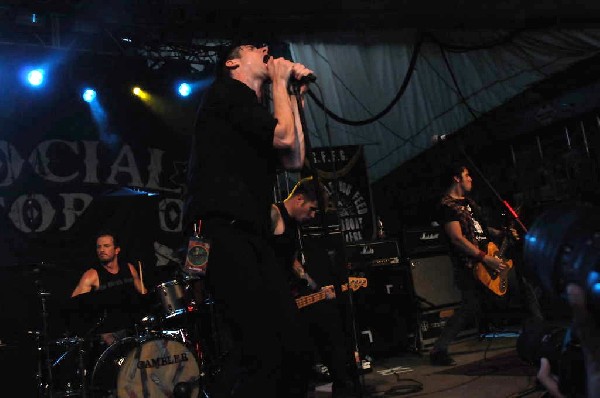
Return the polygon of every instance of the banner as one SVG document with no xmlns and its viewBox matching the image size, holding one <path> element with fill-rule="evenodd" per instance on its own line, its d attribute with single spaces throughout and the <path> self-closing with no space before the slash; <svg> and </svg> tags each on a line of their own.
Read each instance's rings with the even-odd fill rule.
<svg viewBox="0 0 600 398">
<path fill-rule="evenodd" d="M 346 244 L 373 240 L 375 236 L 375 215 L 372 202 L 372 198 L 362 146 L 356 145 L 349 146 L 323 147 L 312 148 L 307 154 L 307 160 L 311 163 L 330 198 L 330 204 L 324 216 L 326 225 L 337 225 L 342 233 Z M 313 226 L 319 226 L 317 221 Z"/>
</svg>

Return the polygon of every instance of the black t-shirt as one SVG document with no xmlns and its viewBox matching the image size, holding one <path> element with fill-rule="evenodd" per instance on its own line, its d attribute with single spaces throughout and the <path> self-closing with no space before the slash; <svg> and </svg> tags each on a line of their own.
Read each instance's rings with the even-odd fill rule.
<svg viewBox="0 0 600 398">
<path fill-rule="evenodd" d="M 225 217 L 242 221 L 265 234 L 270 230 L 270 207 L 273 201 L 273 192 L 277 163 L 276 151 L 273 147 L 274 132 L 277 121 L 265 106 L 259 103 L 254 91 L 240 81 L 226 77 L 222 79 L 217 79 L 207 91 L 199 108 L 188 167 L 187 191 L 184 199 L 184 228 L 188 228 L 195 221 L 213 216 Z"/>
<path fill-rule="evenodd" d="M 133 329 L 135 323 L 141 319 L 145 312 L 141 295 L 135 289 L 132 275 L 126 262 L 119 261 L 119 270 L 118 274 L 112 274 L 99 264 L 92 267 L 97 271 L 99 279 L 99 288 L 79 295 L 69 299 L 65 309 L 67 313 L 69 331 L 84 336 L 91 332 L 96 333 L 112 332 L 124 329 Z"/>
<path fill-rule="evenodd" d="M 486 228 L 486 222 L 482 213 L 465 198 L 461 199 L 455 199 L 452 201 L 456 206 L 452 206 L 440 204 L 439 222 L 442 227 L 447 223 L 454 221 L 458 221 L 461 225 L 461 229 L 464 233 L 470 229 L 464 223 L 469 222 L 473 229 L 475 242 L 480 249 L 487 252 L 487 247 L 489 239 Z M 450 252 L 457 265 L 465 265 L 466 261 L 469 261 L 469 257 L 464 254 L 464 252 L 453 245 L 450 245 Z M 467 212 L 468 217 L 463 217 L 459 209 Z"/>
<path fill-rule="evenodd" d="M 104 320 L 99 329 L 100 332 L 114 331 L 131 328 L 143 313 L 140 296 L 134 287 L 133 278 L 126 262 L 119 261 L 119 272 L 113 275 L 100 265 L 93 267 L 98 271 L 100 287 L 94 292 L 98 300 L 99 310 L 105 309 Z"/>
</svg>

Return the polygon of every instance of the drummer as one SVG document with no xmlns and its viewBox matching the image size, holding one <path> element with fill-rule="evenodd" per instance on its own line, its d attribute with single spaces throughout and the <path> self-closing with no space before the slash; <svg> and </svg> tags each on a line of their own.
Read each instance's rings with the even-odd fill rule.
<svg viewBox="0 0 600 398">
<path fill-rule="evenodd" d="M 143 274 L 141 262 L 137 267 L 130 263 L 119 260 L 119 254 L 121 250 L 117 237 L 113 232 L 107 230 L 99 232 L 96 236 L 96 253 L 99 262 L 88 269 L 83 273 L 77 285 L 71 294 L 71 298 L 81 298 L 80 303 L 94 307 L 89 310 L 95 314 L 99 314 L 96 326 L 92 325 L 92 331 L 100 335 L 101 341 L 108 345 L 127 335 L 127 328 L 132 324 L 132 312 L 140 312 L 132 306 L 144 302 L 140 298 L 148 293 L 143 281 Z M 82 295 L 95 292 L 89 296 Z"/>
</svg>

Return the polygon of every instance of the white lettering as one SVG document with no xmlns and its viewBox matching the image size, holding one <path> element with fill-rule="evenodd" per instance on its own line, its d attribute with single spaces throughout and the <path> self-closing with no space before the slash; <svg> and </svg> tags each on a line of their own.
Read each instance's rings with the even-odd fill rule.
<svg viewBox="0 0 600 398">
<path fill-rule="evenodd" d="M 54 182 L 63 183 L 74 179 L 78 175 L 78 171 L 66 176 L 60 176 L 52 172 L 49 167 L 50 161 L 48 154 L 51 147 L 55 145 L 58 146 L 57 151 L 61 149 L 60 146 L 63 145 L 72 150 L 76 154 L 78 154 L 77 145 L 73 142 L 61 140 L 49 140 L 39 143 L 38 146 L 30 153 L 29 162 L 32 166 L 34 171 L 40 176 L 45 179 Z M 54 157 L 58 158 L 61 156 L 56 156 Z"/>
<path fill-rule="evenodd" d="M 130 175 L 131 179 L 129 185 L 140 187 L 144 186 L 143 185 L 138 168 L 137 167 L 133 153 L 129 145 L 124 145 L 121 150 L 116 159 L 111 167 L 111 173 L 106 182 L 110 184 L 118 184 L 115 178 L 118 173 L 126 173 Z M 125 161 L 125 165 L 120 165 L 124 159 Z"/>
<path fill-rule="evenodd" d="M 160 226 L 163 231 L 170 232 L 177 232 L 182 230 L 182 217 L 181 217 L 183 206 L 183 201 L 178 199 L 163 199 L 159 204 L 159 216 Z"/>
<path fill-rule="evenodd" d="M 10 186 L 18 177 L 21 171 L 24 161 L 20 155 L 17 151 L 12 145 L 5 141 L 0 141 L 0 155 L 2 155 L 0 158 L 0 170 L 2 170 L 2 166 L 4 162 L 4 169 L 6 170 L 4 178 L 0 182 L 0 186 Z"/>
<path fill-rule="evenodd" d="M 356 191 L 352 198 L 356 207 L 358 215 L 359 214 L 365 214 L 369 211 L 368 210 L 367 204 L 364 198 L 360 193 L 359 191 Z"/>
<path fill-rule="evenodd" d="M 85 176 L 83 182 L 86 183 L 99 183 L 98 174 L 98 160 L 97 153 L 98 141 L 82 141 L 85 151 L 84 165 L 85 167 Z"/>
<path fill-rule="evenodd" d="M 93 197 L 90 195 L 83 193 L 72 193 L 70 194 L 59 194 L 63 199 L 64 205 L 63 212 L 65 220 L 65 225 L 59 228 L 61 230 L 69 230 L 75 222 L 78 216 L 82 214 L 92 201 Z"/>
<path fill-rule="evenodd" d="M 340 180 L 338 185 L 341 192 L 347 196 L 351 196 L 350 195 L 352 189 L 352 185 Z"/>
<path fill-rule="evenodd" d="M 148 188 L 170 192 L 180 192 L 182 188 L 176 189 L 171 189 L 159 186 L 160 179 L 160 175 L 162 171 L 162 157 L 165 151 L 159 149 L 153 148 L 149 148 L 150 156 L 150 162 L 148 166 L 148 179 L 147 183 L 146 188 Z"/>
<path fill-rule="evenodd" d="M 50 225 L 54 218 L 56 213 L 49 200 L 44 196 L 40 194 L 26 194 L 18 197 L 12 205 L 10 209 L 9 216 L 16 228 L 25 233 L 34 232 L 40 232 L 46 230 Z"/>
</svg>

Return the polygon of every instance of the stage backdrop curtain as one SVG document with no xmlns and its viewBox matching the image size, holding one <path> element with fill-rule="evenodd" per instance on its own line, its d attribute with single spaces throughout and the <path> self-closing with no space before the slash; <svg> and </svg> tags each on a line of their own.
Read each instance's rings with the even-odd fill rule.
<svg viewBox="0 0 600 398">
<path fill-rule="evenodd" d="M 432 136 L 453 133 L 487 112 L 505 103 L 531 86 L 580 61 L 598 54 L 600 47 L 600 29 L 568 29 L 507 31 L 497 30 L 486 31 L 430 31 L 424 38 L 417 55 L 415 66 L 405 91 L 398 101 L 389 111 L 375 121 L 364 125 L 353 125 L 330 118 L 326 120 L 326 112 L 311 98 L 307 98 L 306 123 L 314 146 L 349 145 L 363 144 L 370 181 L 375 182 L 401 164 L 432 146 Z M 342 36 L 321 40 L 296 38 L 289 41 L 290 51 L 294 60 L 302 63 L 314 70 L 318 80 L 311 86 L 311 92 L 334 114 L 346 120 L 359 121 L 371 118 L 384 110 L 396 97 L 409 70 L 410 61 L 419 36 L 418 31 L 407 29 L 380 38 L 374 33 L 365 34 L 363 40 L 358 33 L 347 40 Z M 542 125 L 541 115 L 532 114 L 517 128 L 525 130 Z M 554 109 L 553 117 L 567 117 L 570 110 L 548 104 Z M 592 108 L 597 107 L 600 100 L 596 97 L 583 100 L 581 106 Z"/>
</svg>

